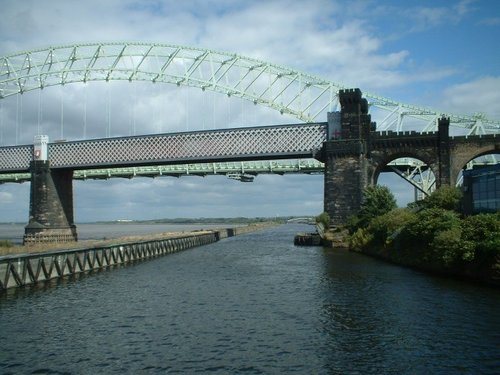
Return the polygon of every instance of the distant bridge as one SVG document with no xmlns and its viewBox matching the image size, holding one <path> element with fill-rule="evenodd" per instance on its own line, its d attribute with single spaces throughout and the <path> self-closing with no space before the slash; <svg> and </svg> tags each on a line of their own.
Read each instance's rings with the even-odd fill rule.
<svg viewBox="0 0 500 375">
<path fill-rule="evenodd" d="M 297 218 L 288 219 L 287 222 L 288 223 L 299 223 L 310 224 L 314 224 L 315 222 L 315 217 L 299 217 Z"/>
</svg>

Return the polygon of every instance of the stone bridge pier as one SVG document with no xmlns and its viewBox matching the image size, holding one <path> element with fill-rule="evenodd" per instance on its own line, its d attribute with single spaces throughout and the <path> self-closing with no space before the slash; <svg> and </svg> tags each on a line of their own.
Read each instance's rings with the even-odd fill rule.
<svg viewBox="0 0 500 375">
<path fill-rule="evenodd" d="M 323 145 L 321 152 L 321 161 L 325 163 L 324 182 L 324 211 L 329 214 L 332 224 L 337 225 L 345 223 L 348 217 L 359 210 L 363 196 L 363 190 L 369 185 L 373 184 L 369 172 L 371 168 L 367 155 L 367 143 L 370 136 L 370 132 L 374 126 L 371 122 L 371 117 L 368 113 L 368 102 L 362 97 L 359 89 L 341 90 L 339 96 L 341 107 L 340 117 L 338 114 L 329 114 L 328 121 L 328 131 L 329 139 Z"/>
<path fill-rule="evenodd" d="M 339 97 L 341 108 L 341 113 L 329 114 L 328 123 L 328 139 L 323 145 L 320 155 L 320 160 L 325 163 L 324 186 L 324 211 L 328 213 L 333 225 L 345 224 L 349 216 L 356 214 L 360 209 L 365 188 L 376 183 L 380 172 L 393 160 L 403 157 L 409 157 L 421 160 L 431 169 L 435 176 L 437 187 L 453 183 L 451 175 L 451 151 L 449 132 L 449 119 L 445 118 L 439 119 L 438 131 L 429 133 L 406 132 L 402 133 L 390 132 L 376 132 L 376 124 L 371 121 L 371 117 L 368 113 L 368 103 L 362 96 L 360 89 L 340 90 Z"/>
<path fill-rule="evenodd" d="M 30 163 L 31 179 L 29 223 L 25 227 L 25 232 L 23 240 L 24 244 L 67 242 L 77 241 L 77 233 L 73 213 L 73 171 L 64 169 L 50 169 L 50 163 L 47 159 L 47 151 L 48 137 L 38 135 L 35 139 L 34 152 L 34 160 Z"/>
</svg>

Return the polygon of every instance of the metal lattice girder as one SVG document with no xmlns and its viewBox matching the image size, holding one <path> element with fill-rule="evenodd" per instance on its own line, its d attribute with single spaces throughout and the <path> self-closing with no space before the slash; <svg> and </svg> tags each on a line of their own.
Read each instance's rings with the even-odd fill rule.
<svg viewBox="0 0 500 375">
<path fill-rule="evenodd" d="M 181 177 L 182 176 L 201 176 L 216 175 L 245 174 L 251 175 L 266 174 L 319 174 L 324 172 L 324 164 L 314 159 L 299 159 L 297 160 L 257 161 L 239 162 L 201 163 L 197 164 L 182 164 L 136 167 L 96 169 L 78 170 L 74 171 L 73 179 L 77 180 L 121 178 L 149 177 L 153 178 L 163 176 Z M 5 183 L 19 183 L 26 182 L 31 180 L 31 174 L 27 172 L 25 173 L 16 173 L 0 174 L 0 184 Z"/>
<path fill-rule="evenodd" d="M 0 99 L 25 92 L 50 86 L 79 82 L 121 80 L 166 83 L 196 87 L 242 98 L 293 116 L 307 123 L 326 118 L 325 111 L 338 110 L 338 93 L 344 86 L 300 71 L 231 53 L 191 47 L 166 44 L 119 42 L 115 43 L 95 43 L 60 46 L 22 52 L 0 57 Z M 437 129 L 437 119 L 442 116 L 450 117 L 450 126 L 466 129 L 469 134 L 500 133 L 500 121 L 489 120 L 483 115 L 462 116 L 406 104 L 365 92 L 364 96 L 373 108 L 381 110 L 388 115 L 378 123 L 380 130 L 410 130 L 418 121 L 417 130 L 430 131 Z"/>
<path fill-rule="evenodd" d="M 29 169 L 29 164 L 33 157 L 33 145 L 25 145 L 23 146 L 0 147 L 0 173 L 10 171 L 20 171 L 27 170 L 26 165 Z"/>
<path fill-rule="evenodd" d="M 53 143 L 49 145 L 49 158 L 52 168 L 69 168 L 73 169 L 100 168 L 111 166 L 155 165 L 175 163 L 252 160 L 310 158 L 319 150 L 326 139 L 326 123 L 318 123 L 249 128 L 239 128 L 223 130 L 203 131 L 143 136 L 111 138 L 84 141 Z M 0 148 L 0 172 L 17 171 L 28 171 L 32 153 L 32 146 Z"/>
</svg>

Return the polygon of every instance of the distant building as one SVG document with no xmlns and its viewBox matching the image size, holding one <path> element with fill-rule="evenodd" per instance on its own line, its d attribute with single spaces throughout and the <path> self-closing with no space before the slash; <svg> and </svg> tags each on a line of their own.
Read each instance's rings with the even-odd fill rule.
<svg viewBox="0 0 500 375">
<path fill-rule="evenodd" d="M 463 206 L 465 214 L 470 214 L 483 212 L 490 213 L 500 211 L 500 164 L 495 164 L 497 165 L 463 171 L 463 187 L 464 197 Z"/>
</svg>

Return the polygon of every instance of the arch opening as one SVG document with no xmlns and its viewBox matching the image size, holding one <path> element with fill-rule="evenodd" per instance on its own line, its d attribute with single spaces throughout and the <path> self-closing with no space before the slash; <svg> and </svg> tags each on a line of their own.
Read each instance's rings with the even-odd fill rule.
<svg viewBox="0 0 500 375">
<path fill-rule="evenodd" d="M 435 175 L 428 163 L 413 156 L 401 156 L 394 157 L 383 164 L 375 171 L 373 182 L 376 184 L 384 185 L 388 187 L 394 195 L 399 207 L 404 207 L 413 202 L 423 199 L 434 191 L 436 187 L 436 180 Z"/>
<path fill-rule="evenodd" d="M 480 170 L 486 168 L 490 168 L 500 164 L 500 153 L 493 151 L 487 151 L 479 154 L 473 158 L 467 161 L 461 168 L 458 174 L 455 179 L 456 186 L 460 186 L 463 185 L 464 173 L 470 172 L 474 170 Z"/>
<path fill-rule="evenodd" d="M 456 185 L 460 187 L 463 193 L 463 210 L 465 214 L 488 213 L 500 212 L 500 153 L 492 151 L 482 153 L 467 162 L 459 173 L 456 179 Z"/>
</svg>

